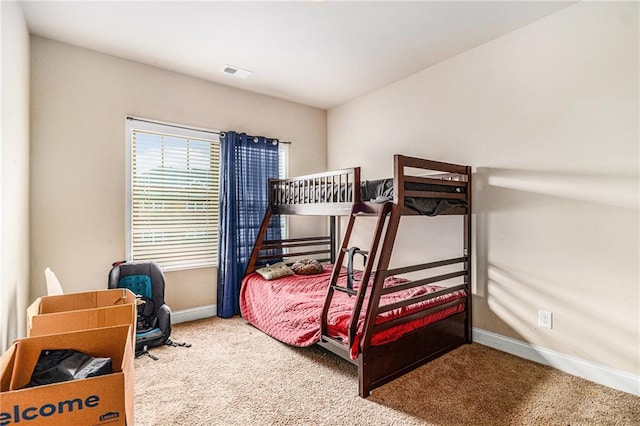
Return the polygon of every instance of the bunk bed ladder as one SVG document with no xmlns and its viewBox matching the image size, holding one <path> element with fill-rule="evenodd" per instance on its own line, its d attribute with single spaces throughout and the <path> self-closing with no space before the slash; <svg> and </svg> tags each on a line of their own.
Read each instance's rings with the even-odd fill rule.
<svg viewBox="0 0 640 426">
<path fill-rule="evenodd" d="M 341 248 L 337 253 L 337 258 L 335 259 L 334 266 L 322 310 L 320 324 L 321 342 L 327 334 L 327 318 L 329 307 L 335 291 L 337 282 L 340 274 L 340 268 L 343 263 L 345 254 L 352 231 L 355 220 L 355 205 L 354 205 L 347 224 Z"/>
<path fill-rule="evenodd" d="M 361 344 L 363 348 L 369 345 L 373 332 L 374 320 L 378 313 L 377 308 L 382 293 L 383 283 L 387 275 L 386 273 L 388 269 L 401 215 L 399 205 L 393 204 L 388 224 L 383 243 L 383 247 L 378 264 L 378 269 L 375 276 L 371 294 L 368 302 L 367 313 L 368 320 L 364 323 L 368 325 L 363 332 Z"/>
<path fill-rule="evenodd" d="M 393 203 L 387 202 L 382 207 L 379 213 L 377 224 L 371 242 L 368 257 L 362 277 L 361 283 L 353 309 L 349 326 L 349 346 L 353 343 L 357 333 L 358 323 L 364 301 L 367 288 L 367 284 L 369 281 L 378 250 L 385 225 L 386 220 L 393 207 Z M 376 280 L 378 275 L 376 271 Z M 388 233 L 389 227 L 386 228 Z M 377 261 L 379 266 L 380 260 Z M 383 252 L 384 254 L 384 245 Z"/>
<path fill-rule="evenodd" d="M 327 318 L 332 299 L 336 291 L 343 292 L 356 297 L 349 326 L 349 333 L 348 345 L 342 344 L 347 354 L 357 332 L 358 321 L 364 301 L 368 283 L 372 272 L 381 240 L 387 217 L 393 208 L 393 203 L 388 202 L 381 206 L 378 212 L 378 218 L 376 227 L 369 247 L 369 251 L 359 251 L 366 254 L 367 258 L 361 280 L 361 284 L 357 290 L 354 290 L 337 284 L 345 254 L 349 251 L 349 242 L 350 238 L 356 218 L 361 216 L 359 207 L 354 204 L 346 229 L 342 244 L 337 256 L 332 273 L 330 284 L 328 288 L 321 316 L 321 332 L 322 340 L 331 342 L 335 348 L 337 341 L 327 336 Z"/>
</svg>

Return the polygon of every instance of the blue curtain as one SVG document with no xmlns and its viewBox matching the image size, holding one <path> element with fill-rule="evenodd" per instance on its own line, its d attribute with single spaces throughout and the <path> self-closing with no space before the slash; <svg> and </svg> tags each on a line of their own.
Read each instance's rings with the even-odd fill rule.
<svg viewBox="0 0 640 426">
<path fill-rule="evenodd" d="M 267 190 L 268 178 L 278 178 L 278 140 L 256 137 L 230 131 L 221 135 L 220 200 L 220 211 L 218 257 L 217 316 L 227 318 L 239 314 L 239 295 L 241 283 L 247 265 L 268 204 L 268 194 Z M 267 239 L 281 239 L 279 222 L 272 220 L 267 233 Z"/>
</svg>

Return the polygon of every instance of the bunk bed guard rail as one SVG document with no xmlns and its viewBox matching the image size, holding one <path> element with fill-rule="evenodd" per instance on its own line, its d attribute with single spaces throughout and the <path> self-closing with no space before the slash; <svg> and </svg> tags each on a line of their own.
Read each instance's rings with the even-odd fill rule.
<svg viewBox="0 0 640 426">
<path fill-rule="evenodd" d="M 354 203 L 360 202 L 360 167 L 354 167 L 340 170 L 283 179 L 269 179 L 269 203 L 273 214 L 323 215 L 346 216 L 350 214 Z"/>
</svg>

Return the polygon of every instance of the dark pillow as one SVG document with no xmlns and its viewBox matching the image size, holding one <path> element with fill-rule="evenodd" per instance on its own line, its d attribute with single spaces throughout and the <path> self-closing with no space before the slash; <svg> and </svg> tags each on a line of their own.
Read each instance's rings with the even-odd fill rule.
<svg viewBox="0 0 640 426">
<path fill-rule="evenodd" d="M 320 262 L 314 259 L 302 259 L 295 262 L 290 268 L 297 274 L 302 275 L 310 275 L 319 274 L 324 271 L 323 267 Z"/>
</svg>

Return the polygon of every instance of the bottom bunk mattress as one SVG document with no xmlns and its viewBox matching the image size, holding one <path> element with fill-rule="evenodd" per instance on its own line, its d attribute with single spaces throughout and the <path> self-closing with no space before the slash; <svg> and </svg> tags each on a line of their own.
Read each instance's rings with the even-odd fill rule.
<svg viewBox="0 0 640 426">
<path fill-rule="evenodd" d="M 287 344 L 303 347 L 315 344 L 320 338 L 320 318 L 332 271 L 332 265 L 324 265 L 323 273 L 315 275 L 292 275 L 268 281 L 255 272 L 244 277 L 240 295 L 240 307 L 243 318 L 260 330 L 270 336 Z M 335 292 L 328 314 L 327 329 L 329 336 L 347 342 L 349 324 L 355 299 L 342 292 Z M 419 319 L 395 326 L 372 335 L 371 345 L 377 346 L 396 340 L 406 333 L 464 310 L 465 304 L 458 304 Z M 392 310 L 379 315 L 375 324 L 380 324 L 422 310 L 440 305 L 467 296 L 463 289 L 423 302 Z M 444 287 L 431 285 L 393 293 L 382 296 L 380 306 L 440 290 Z M 364 326 L 365 312 L 363 307 L 358 324 L 358 334 L 350 349 L 351 358 L 355 359 L 359 352 L 359 338 Z M 391 277 L 385 281 L 385 287 L 403 283 L 407 280 Z M 342 268 L 338 282 L 343 287 L 346 282 L 346 269 Z M 360 278 L 356 272 L 356 279 Z"/>
</svg>

